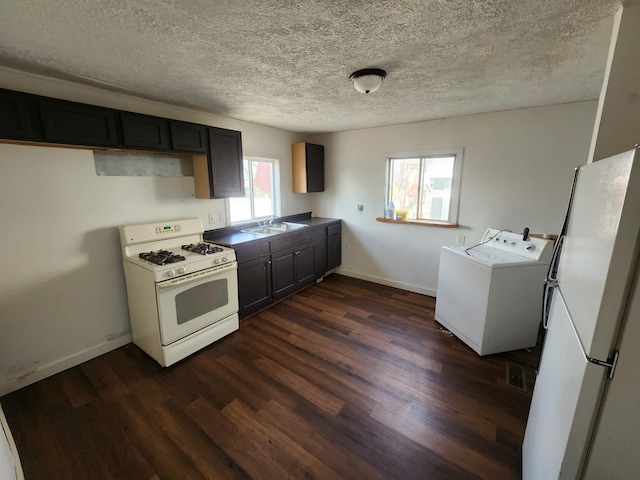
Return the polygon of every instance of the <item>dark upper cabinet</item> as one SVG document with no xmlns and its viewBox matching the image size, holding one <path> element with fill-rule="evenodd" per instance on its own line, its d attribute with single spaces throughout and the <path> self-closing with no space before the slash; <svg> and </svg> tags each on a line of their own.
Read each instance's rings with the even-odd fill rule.
<svg viewBox="0 0 640 480">
<path fill-rule="evenodd" d="M 207 126 L 196 124 L 171 120 L 169 123 L 171 134 L 171 141 L 172 149 L 176 151 L 199 153 L 207 153 Z"/>
<path fill-rule="evenodd" d="M 36 103 L 27 95 L 15 92 L 0 90 L 0 138 L 19 140 L 35 140 L 37 137 L 31 120 L 30 105 Z"/>
<path fill-rule="evenodd" d="M 324 174 L 324 147 L 320 145 L 305 143 L 292 144 L 293 192 L 298 193 L 319 192 L 323 192 L 325 187 Z"/>
<path fill-rule="evenodd" d="M 169 120 L 162 118 L 126 112 L 122 112 L 121 117 L 123 136 L 123 143 L 127 147 L 168 151 L 170 148 Z"/>
<path fill-rule="evenodd" d="M 70 102 L 45 99 L 39 99 L 39 103 L 45 134 L 45 142 L 89 146 L 118 147 L 118 142 L 116 127 L 116 115 L 115 111 L 104 108 Z"/>
<path fill-rule="evenodd" d="M 245 193 L 244 188 L 244 174 L 242 150 L 241 132 L 228 130 L 219 128 L 209 127 L 209 155 L 208 160 L 210 189 L 209 198 L 235 197 L 243 197 Z"/>
<path fill-rule="evenodd" d="M 196 198 L 244 197 L 244 175 L 241 132 L 140 114 L 127 112 L 7 90 L 0 89 L 0 139 L 32 141 L 53 144 L 154 151 L 173 153 L 193 154 Z"/>
</svg>

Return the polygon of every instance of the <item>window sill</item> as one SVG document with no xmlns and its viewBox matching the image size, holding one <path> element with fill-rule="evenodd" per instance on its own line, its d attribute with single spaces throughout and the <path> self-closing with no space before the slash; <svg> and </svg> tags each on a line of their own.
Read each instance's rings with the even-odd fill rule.
<svg viewBox="0 0 640 480">
<path fill-rule="evenodd" d="M 435 221 L 413 220 L 396 220 L 379 217 L 375 220 L 379 222 L 402 224 L 406 224 L 422 226 L 430 227 L 449 228 L 457 228 L 460 226 L 456 223 L 452 223 Z"/>
</svg>

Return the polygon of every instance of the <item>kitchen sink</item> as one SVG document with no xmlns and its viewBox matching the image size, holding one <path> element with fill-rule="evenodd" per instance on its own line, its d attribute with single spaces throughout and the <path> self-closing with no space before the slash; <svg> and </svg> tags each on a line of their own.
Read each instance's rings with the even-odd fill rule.
<svg viewBox="0 0 640 480">
<path fill-rule="evenodd" d="M 283 233 L 280 230 L 272 229 L 267 226 L 260 226 L 251 228 L 243 229 L 242 228 L 241 232 L 255 234 L 271 235 L 279 233 Z"/>
<path fill-rule="evenodd" d="M 306 224 L 302 224 L 290 222 L 282 222 L 263 226 L 258 226 L 240 230 L 245 233 L 267 235 L 271 235 L 283 233 L 292 231 L 297 230 L 308 226 Z"/>
<path fill-rule="evenodd" d="M 290 231 L 295 230 L 306 227 L 309 225 L 289 222 L 283 222 L 281 223 L 275 223 L 267 227 L 270 228 L 281 231 Z"/>
</svg>

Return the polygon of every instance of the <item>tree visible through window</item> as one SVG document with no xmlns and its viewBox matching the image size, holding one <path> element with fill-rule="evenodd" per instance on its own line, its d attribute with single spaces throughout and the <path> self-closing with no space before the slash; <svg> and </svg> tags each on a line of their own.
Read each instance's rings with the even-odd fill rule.
<svg viewBox="0 0 640 480">
<path fill-rule="evenodd" d="M 246 221 L 263 219 L 276 215 L 276 193 L 277 188 L 276 183 L 276 175 L 277 161 L 269 159 L 244 158 L 244 169 L 245 197 L 235 198 L 229 198 L 231 224 Z"/>
<path fill-rule="evenodd" d="M 442 153 L 403 158 L 388 158 L 388 171 L 387 202 L 393 202 L 395 210 L 407 210 L 407 219 L 453 223 L 457 223 L 457 207 L 461 158 L 461 151 L 456 150 L 449 153 Z"/>
</svg>

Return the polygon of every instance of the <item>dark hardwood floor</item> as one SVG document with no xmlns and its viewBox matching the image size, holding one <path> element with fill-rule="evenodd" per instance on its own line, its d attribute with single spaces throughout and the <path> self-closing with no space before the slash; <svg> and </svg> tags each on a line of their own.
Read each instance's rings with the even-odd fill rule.
<svg viewBox="0 0 640 480">
<path fill-rule="evenodd" d="M 433 321 L 435 299 L 335 274 L 321 282 L 242 322 L 239 331 L 165 370 L 131 344 L 3 397 L 1 401 L 21 457 L 26 479 L 368 479 L 481 479 L 504 480 L 520 478 L 521 443 L 531 395 L 505 384 L 505 361 L 527 365 L 529 388 L 538 354 L 536 350 L 480 357 Z"/>
</svg>

